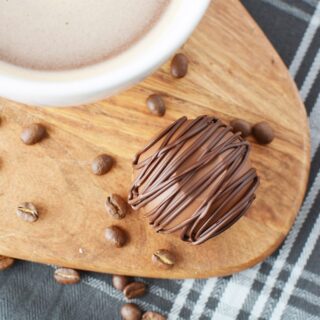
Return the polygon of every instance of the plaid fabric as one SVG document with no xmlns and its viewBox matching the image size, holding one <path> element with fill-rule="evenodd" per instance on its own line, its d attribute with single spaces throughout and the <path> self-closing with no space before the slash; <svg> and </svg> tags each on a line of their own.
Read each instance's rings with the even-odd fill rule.
<svg viewBox="0 0 320 320">
<path fill-rule="evenodd" d="M 306 197 L 294 226 L 281 248 L 265 262 L 253 268 L 230 277 L 200 280 L 175 281 L 140 279 L 149 285 L 150 291 L 146 297 L 135 302 L 145 310 L 154 310 L 167 315 L 169 319 L 267 319 L 320 319 L 320 199 L 320 20 L 320 0 L 243 0 L 244 4 L 254 16 L 287 64 L 300 89 L 302 97 L 306 104 L 310 121 L 312 140 L 312 159 L 311 176 Z M 61 286 L 55 283 L 52 276 L 53 271 L 52 267 L 19 261 L 13 268 L 0 273 L 0 320 L 50 319 L 105 320 L 119 319 L 118 310 L 124 301 L 122 295 L 112 288 L 110 276 L 92 273 L 85 275 L 81 284 L 74 286 Z"/>
</svg>

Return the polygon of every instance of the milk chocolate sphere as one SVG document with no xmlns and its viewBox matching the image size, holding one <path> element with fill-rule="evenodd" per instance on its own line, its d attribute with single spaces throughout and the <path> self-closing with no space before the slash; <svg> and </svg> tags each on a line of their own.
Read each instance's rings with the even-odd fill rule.
<svg viewBox="0 0 320 320">
<path fill-rule="evenodd" d="M 259 184 L 259 179 L 249 160 L 250 147 L 248 142 L 242 139 L 239 133 L 234 134 L 231 127 L 216 118 L 207 116 L 201 116 L 193 120 L 189 120 L 185 117 L 180 118 L 159 134 L 143 149 L 137 154 L 133 162 L 134 174 L 134 181 L 129 194 L 129 203 L 134 210 L 142 209 L 157 232 L 168 233 L 178 233 L 181 239 L 196 245 L 216 236 L 230 227 L 248 210 L 255 198 L 255 192 Z"/>
</svg>

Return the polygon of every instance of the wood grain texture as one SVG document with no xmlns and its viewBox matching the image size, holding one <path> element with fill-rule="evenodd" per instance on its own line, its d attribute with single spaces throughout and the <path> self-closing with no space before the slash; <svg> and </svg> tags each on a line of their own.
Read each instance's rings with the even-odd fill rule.
<svg viewBox="0 0 320 320">
<path fill-rule="evenodd" d="M 1 99 L 0 106 L 2 122 L 0 129 L 1 166 L 0 171 L 0 254 L 23 259 L 81 269 L 120 274 L 164 278 L 204 277 L 225 275 L 245 269 L 265 259 L 280 245 L 293 223 L 304 196 L 309 170 L 309 137 L 306 113 L 295 86 L 282 62 L 261 31 L 237 0 L 215 0 L 205 18 L 182 50 L 190 59 L 190 71 L 186 78 L 177 81 L 170 76 L 168 62 L 155 74 L 139 85 L 121 94 L 95 104 L 78 108 L 44 109 L 26 106 Z M 161 235 L 154 232 L 141 213 L 132 212 L 122 221 L 116 222 L 107 216 L 103 205 L 108 193 L 115 192 L 126 197 L 132 179 L 131 158 L 152 136 L 182 115 L 192 118 L 202 114 L 214 115 L 227 122 L 236 117 L 243 118 L 253 123 L 264 120 L 268 121 L 276 131 L 276 138 L 270 146 L 260 146 L 253 142 L 252 161 L 262 180 L 254 205 L 242 219 L 226 232 L 198 247 L 182 242 L 172 235 Z M 35 146 L 27 146 L 21 143 L 19 136 L 22 127 L 35 121 L 43 122 L 47 126 L 50 137 Z M 130 235 L 130 243 L 122 249 L 111 248 L 104 239 L 104 229 L 111 224 L 122 226 Z M 172 270 L 158 270 L 151 264 L 151 256 L 154 251 L 161 248 L 172 250 L 178 256 L 178 262 Z M 107 175 L 99 177 L 92 174 L 90 170 L 91 160 L 101 153 L 113 154 L 117 164 Z M 40 208 L 41 216 L 36 223 L 30 224 L 20 221 L 15 214 L 17 204 L 24 201 L 31 201 Z M 158 91 L 165 96 L 167 111 L 165 117 L 160 118 L 150 115 L 145 105 L 146 96 Z"/>
</svg>

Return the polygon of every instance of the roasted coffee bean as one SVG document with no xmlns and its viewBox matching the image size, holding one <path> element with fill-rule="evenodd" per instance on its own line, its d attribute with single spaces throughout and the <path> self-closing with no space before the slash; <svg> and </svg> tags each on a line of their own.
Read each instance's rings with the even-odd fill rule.
<svg viewBox="0 0 320 320">
<path fill-rule="evenodd" d="M 96 175 L 103 175 L 110 171 L 113 165 L 113 158 L 110 156 L 106 154 L 102 154 L 98 156 L 93 160 L 91 168 L 93 173 Z"/>
<path fill-rule="evenodd" d="M 140 309 L 136 304 L 128 303 L 129 304 L 124 304 L 121 308 L 120 312 L 122 320 L 141 320 L 142 314 L 141 310 Z"/>
<path fill-rule="evenodd" d="M 40 141 L 45 137 L 46 133 L 46 129 L 43 125 L 38 123 L 34 123 L 24 128 L 22 132 L 21 133 L 20 137 L 23 142 L 28 145 L 32 145 Z"/>
<path fill-rule="evenodd" d="M 112 280 L 113 287 L 120 291 L 123 291 L 124 289 L 130 281 L 131 279 L 129 277 L 118 275 L 113 275 Z"/>
<path fill-rule="evenodd" d="M 150 311 L 149 311 L 145 313 L 144 312 L 142 319 L 143 320 L 167 320 L 165 319 L 167 318 L 162 315 L 158 313 Z"/>
<path fill-rule="evenodd" d="M 180 53 L 178 54 L 176 54 L 172 60 L 171 65 L 171 73 L 173 77 L 178 78 L 180 78 L 185 77 L 188 71 L 189 60 L 188 59 L 184 54 Z"/>
<path fill-rule="evenodd" d="M 10 268 L 13 264 L 15 260 L 12 258 L 4 256 L 0 256 L 0 271 Z"/>
<path fill-rule="evenodd" d="M 140 282 L 134 282 L 127 284 L 123 291 L 124 294 L 126 298 L 131 299 L 132 299 L 145 295 L 146 291 L 146 286 L 144 283 Z"/>
<path fill-rule="evenodd" d="M 166 108 L 165 103 L 161 95 L 157 94 L 152 94 L 154 95 L 150 95 L 147 100 L 147 104 L 148 108 L 152 114 L 159 116 L 163 116 L 165 114 Z"/>
<path fill-rule="evenodd" d="M 162 269 L 169 269 L 173 267 L 175 263 L 175 256 L 169 251 L 165 249 L 159 249 L 161 250 L 157 250 L 152 256 L 152 261 L 154 265 Z"/>
<path fill-rule="evenodd" d="M 37 210 L 35 206 L 32 203 L 28 202 L 24 202 L 19 205 L 16 211 L 17 216 L 23 220 L 29 222 L 34 222 L 38 219 L 39 215 Z"/>
<path fill-rule="evenodd" d="M 57 268 L 54 273 L 54 277 L 57 282 L 61 284 L 75 284 L 79 282 L 80 282 L 80 276 L 79 272 L 73 269 L 65 268 Z"/>
<path fill-rule="evenodd" d="M 105 239 L 112 245 L 118 248 L 122 247 L 126 244 L 127 240 L 127 235 L 125 231 L 116 226 L 110 226 L 112 227 L 108 227 L 105 231 Z"/>
<path fill-rule="evenodd" d="M 107 211 L 113 218 L 118 219 L 123 219 L 126 215 L 128 207 L 126 201 L 120 196 L 116 194 L 111 194 L 107 199 L 105 206 Z"/>
<path fill-rule="evenodd" d="M 258 143 L 263 144 L 268 144 L 272 142 L 274 138 L 274 132 L 270 125 L 266 122 L 261 122 L 254 125 L 252 130 L 253 134 L 256 139 Z"/>
<path fill-rule="evenodd" d="M 234 133 L 241 132 L 241 136 L 244 138 L 248 137 L 251 133 L 252 128 L 250 123 L 245 120 L 239 119 L 234 119 L 236 120 L 232 120 L 230 124 L 232 128 Z"/>
</svg>

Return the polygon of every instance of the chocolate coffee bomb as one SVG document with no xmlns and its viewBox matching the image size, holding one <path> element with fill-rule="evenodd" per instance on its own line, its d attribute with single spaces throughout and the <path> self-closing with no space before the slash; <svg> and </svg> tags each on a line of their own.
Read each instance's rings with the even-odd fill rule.
<svg viewBox="0 0 320 320">
<path fill-rule="evenodd" d="M 214 117 L 202 116 L 190 121 L 185 117 L 180 118 L 154 138 L 147 146 L 137 153 L 133 162 L 134 174 L 134 181 L 129 194 L 129 203 L 134 210 L 143 209 L 151 224 L 157 232 L 166 233 L 178 233 L 181 239 L 195 245 L 201 244 L 218 235 L 230 227 L 245 214 L 254 200 L 259 181 L 256 170 L 252 168 L 249 158 L 250 148 L 249 143 L 240 136 L 240 132 L 234 134 L 231 127 Z"/>
</svg>

